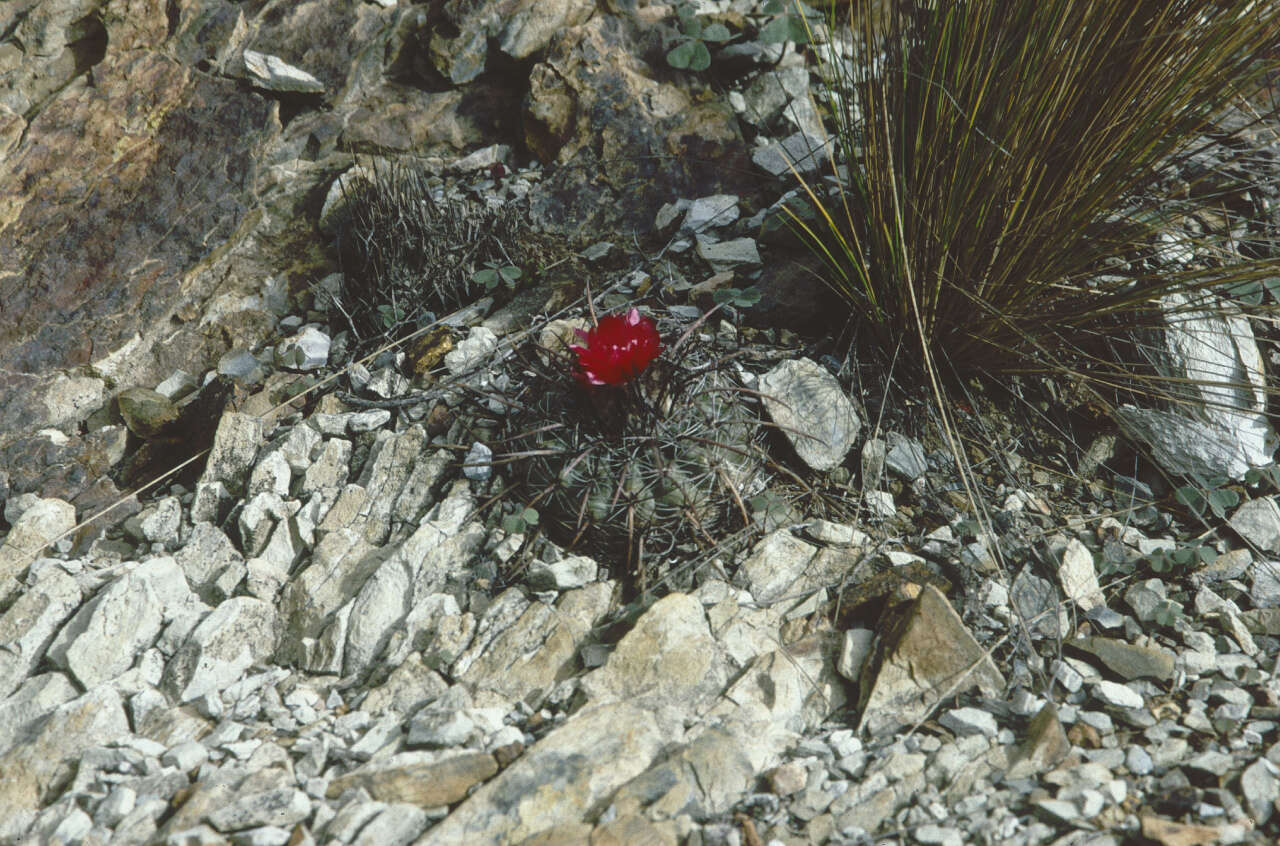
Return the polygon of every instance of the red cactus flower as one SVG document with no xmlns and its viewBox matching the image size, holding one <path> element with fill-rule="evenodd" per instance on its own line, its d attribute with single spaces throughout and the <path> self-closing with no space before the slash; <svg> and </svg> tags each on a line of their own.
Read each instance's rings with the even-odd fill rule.
<svg viewBox="0 0 1280 846">
<path fill-rule="evenodd" d="M 577 354 L 578 366 L 575 377 L 581 384 L 594 386 L 622 384 L 635 378 L 660 354 L 661 344 L 655 325 L 649 318 L 641 316 L 637 309 L 631 308 L 624 316 L 612 315 L 602 318 L 596 327 L 588 331 L 575 330 L 584 345 L 570 347 Z"/>
</svg>

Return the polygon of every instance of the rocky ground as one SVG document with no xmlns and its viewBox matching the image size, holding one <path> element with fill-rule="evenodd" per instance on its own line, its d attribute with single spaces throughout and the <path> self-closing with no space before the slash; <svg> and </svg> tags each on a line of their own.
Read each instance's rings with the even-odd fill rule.
<svg viewBox="0 0 1280 846">
<path fill-rule="evenodd" d="M 1025 419 L 1036 400 L 980 393 L 958 414 L 973 475 L 964 482 L 918 397 L 812 330 L 823 302 L 790 270 L 765 222 L 793 161 L 808 168 L 817 118 L 805 96 L 811 73 L 792 46 L 744 38 L 715 54 L 716 85 L 663 63 L 673 10 L 641 3 L 322 4 L 103 3 L 5 8 L 0 184 L 5 303 L 4 534 L 0 550 L 0 843 L 360 844 L 1269 843 L 1280 833 L 1280 511 L 1263 478 L 1206 493 L 1205 525 L 1139 466 L 1113 430 L 1061 430 Z M 732 358 L 736 383 L 762 397 L 743 406 L 762 426 L 769 469 L 743 498 L 732 531 L 673 549 L 646 595 L 625 562 L 565 549 L 522 515 L 530 498 L 495 429 L 522 382 L 522 350 L 558 338 L 555 321 L 586 320 L 585 280 L 601 313 L 638 303 L 670 345 L 688 332 Z M 403 347 L 367 356 L 329 293 L 344 290 L 331 249 L 353 151 L 376 161 L 413 153 L 434 195 L 518 209 L 565 254 L 537 256 L 522 290 L 482 296 Z M 760 3 L 705 4 L 707 14 L 748 35 L 768 25 Z M 715 289 L 737 292 L 705 323 Z"/>
</svg>

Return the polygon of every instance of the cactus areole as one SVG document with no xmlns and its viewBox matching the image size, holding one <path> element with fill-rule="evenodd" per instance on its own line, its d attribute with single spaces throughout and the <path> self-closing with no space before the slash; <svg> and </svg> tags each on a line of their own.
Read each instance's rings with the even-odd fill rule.
<svg viewBox="0 0 1280 846">
<path fill-rule="evenodd" d="M 633 379 L 646 369 L 661 351 L 661 341 L 653 321 L 641 315 L 635 307 L 623 315 L 612 315 L 602 318 L 596 327 L 587 331 L 575 330 L 583 344 L 570 347 L 577 356 L 575 377 L 581 384 L 589 386 L 620 385 Z"/>
</svg>

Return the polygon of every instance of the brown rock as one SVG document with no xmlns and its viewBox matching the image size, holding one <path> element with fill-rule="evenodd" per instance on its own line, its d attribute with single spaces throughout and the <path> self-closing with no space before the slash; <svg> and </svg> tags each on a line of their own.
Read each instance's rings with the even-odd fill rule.
<svg viewBox="0 0 1280 846">
<path fill-rule="evenodd" d="M 780 796 L 787 796 L 798 792 L 804 788 L 807 781 L 807 772 L 804 766 L 795 761 L 791 761 L 780 765 L 767 772 L 765 776 L 772 792 Z"/>
<path fill-rule="evenodd" d="M 330 784 L 326 793 L 329 798 L 336 798 L 349 788 L 364 788 L 378 802 L 404 802 L 423 807 L 435 807 L 454 803 L 465 797 L 473 786 L 488 779 L 498 772 L 498 765 L 491 754 L 475 752 L 464 752 L 437 760 L 401 765 L 366 766 L 334 779 Z"/>
<path fill-rule="evenodd" d="M 665 832 L 641 816 L 634 814 L 630 814 L 616 819 L 611 822 L 597 826 L 590 834 L 590 846 L 675 846 L 676 840 L 669 832 Z"/>
<path fill-rule="evenodd" d="M 1014 779 L 1030 777 L 1051 768 L 1063 760 L 1070 751 L 1071 744 L 1059 720 L 1056 705 L 1050 702 L 1043 706 L 1028 725 L 1027 736 L 1014 755 L 1007 776 Z"/>
<path fill-rule="evenodd" d="M 1142 836 L 1166 846 L 1204 846 L 1217 842 L 1223 833 L 1217 828 L 1210 826 L 1185 824 L 1152 816 L 1141 816 Z"/>
<path fill-rule="evenodd" d="M 991 657 L 984 652 L 939 590 L 929 584 L 901 618 L 881 638 L 881 652 L 863 668 L 860 728 L 880 733 L 923 719 L 944 698 L 974 687 L 991 696 L 997 695 L 1004 689 L 1005 681 Z"/>
<path fill-rule="evenodd" d="M 117 402 L 121 415 L 130 431 L 142 438 L 148 440 L 161 436 L 178 418 L 178 408 L 169 398 L 149 388 L 136 387 L 124 390 L 117 397 Z"/>
<path fill-rule="evenodd" d="M 1174 655 L 1160 648 L 1134 645 L 1121 640 L 1101 637 L 1087 637 L 1067 641 L 1066 646 L 1096 657 L 1109 669 L 1127 680 L 1146 677 L 1164 681 L 1172 679 L 1174 674 Z"/>
</svg>

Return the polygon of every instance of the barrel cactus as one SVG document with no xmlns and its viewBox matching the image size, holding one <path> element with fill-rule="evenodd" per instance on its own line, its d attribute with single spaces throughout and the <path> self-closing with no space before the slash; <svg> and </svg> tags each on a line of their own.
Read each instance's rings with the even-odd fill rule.
<svg viewBox="0 0 1280 846">
<path fill-rule="evenodd" d="M 757 419 L 735 379 L 706 340 L 691 331 L 674 348 L 661 351 L 656 325 L 634 310 L 603 318 L 595 328 L 577 331 L 579 344 L 544 344 L 526 358 L 518 410 L 509 416 L 511 453 L 520 458 L 520 477 L 526 487 L 526 501 L 538 509 L 543 524 L 558 542 L 627 569 L 642 589 L 651 587 L 674 553 L 712 546 L 728 531 L 743 526 L 748 517 L 742 500 L 763 486 Z"/>
</svg>

